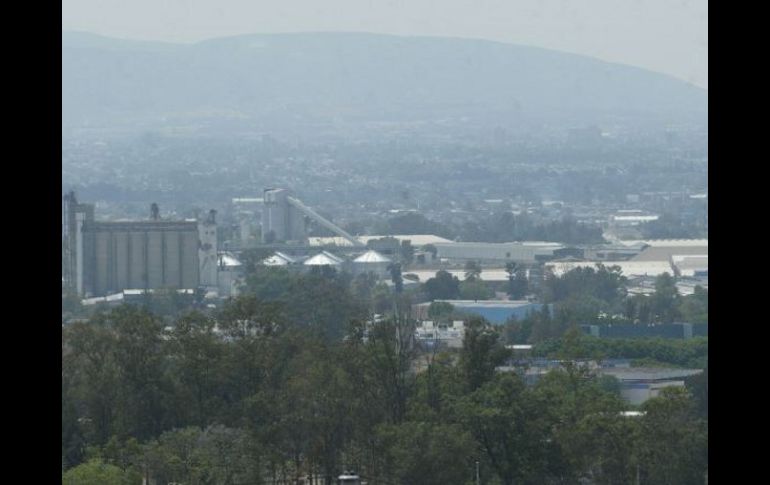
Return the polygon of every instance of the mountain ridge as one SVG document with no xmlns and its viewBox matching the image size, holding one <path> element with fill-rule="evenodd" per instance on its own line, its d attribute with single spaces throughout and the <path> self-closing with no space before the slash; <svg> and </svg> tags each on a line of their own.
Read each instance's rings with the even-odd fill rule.
<svg viewBox="0 0 770 485">
<path fill-rule="evenodd" d="M 62 35 L 62 99 L 63 124 L 108 124 L 164 118 L 174 114 L 197 112 L 239 112 L 244 118 L 268 124 L 274 119 L 286 123 L 341 119 L 359 122 L 390 120 L 434 120 L 465 117 L 481 120 L 493 115 L 501 120 L 545 119 L 560 123 L 648 117 L 673 121 L 706 119 L 708 91 L 665 74 L 570 53 L 487 40 L 343 32 L 264 34 L 248 34 L 211 39 L 189 44 L 117 39 L 96 34 L 64 31 Z"/>
</svg>

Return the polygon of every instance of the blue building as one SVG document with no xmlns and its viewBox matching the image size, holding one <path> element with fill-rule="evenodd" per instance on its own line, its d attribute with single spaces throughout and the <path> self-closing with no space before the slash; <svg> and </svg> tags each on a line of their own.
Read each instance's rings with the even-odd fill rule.
<svg viewBox="0 0 770 485">
<path fill-rule="evenodd" d="M 543 304 L 522 300 L 513 301 L 511 300 L 436 300 L 436 302 L 445 302 L 451 304 L 458 313 L 481 316 L 491 323 L 497 325 L 502 325 L 512 317 L 519 319 L 525 318 L 532 313 L 542 311 Z M 424 307 L 425 314 L 430 303 L 425 304 L 421 304 L 417 307 Z M 420 312 L 422 308 L 418 308 L 418 319 Z"/>
</svg>

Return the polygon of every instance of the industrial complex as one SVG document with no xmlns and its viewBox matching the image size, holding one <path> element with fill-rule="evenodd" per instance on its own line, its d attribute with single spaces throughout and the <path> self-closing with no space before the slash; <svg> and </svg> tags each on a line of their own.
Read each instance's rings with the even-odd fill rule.
<svg viewBox="0 0 770 485">
<path fill-rule="evenodd" d="M 554 242 L 530 241 L 495 243 L 451 240 L 430 234 L 353 235 L 308 206 L 286 188 L 267 188 L 262 197 L 232 198 L 232 211 L 242 246 L 233 248 L 222 242 L 214 209 L 195 219 L 176 220 L 161 218 L 158 206 L 152 203 L 147 220 L 97 220 L 93 204 L 79 202 L 72 191 L 62 198 L 62 284 L 83 298 L 101 298 L 127 291 L 171 289 L 197 291 L 216 297 L 237 296 L 244 272 L 239 253 L 246 248 L 268 249 L 270 255 L 260 263 L 268 267 L 281 267 L 293 271 L 307 271 L 326 266 L 354 275 L 369 273 L 390 284 L 390 265 L 402 263 L 406 286 L 427 281 L 442 269 L 461 281 L 465 279 L 464 264 L 476 262 L 484 269 L 476 278 L 491 284 L 506 282 L 511 277 L 505 265 L 513 264 L 524 271 L 533 288 L 548 273 L 558 275 L 578 267 L 617 266 L 630 281 L 629 293 L 648 293 L 655 277 L 663 273 L 679 277 L 678 284 L 681 294 L 691 294 L 695 285 L 708 288 L 708 240 L 633 240 L 597 246 L 575 247 Z M 328 237 L 309 236 L 312 224 L 335 235 Z M 515 306 L 530 309 L 532 305 L 503 301 L 496 304 L 506 306 L 505 313 Z M 406 245 L 414 252 L 407 260 L 402 253 Z M 490 304 L 471 302 L 470 306 L 487 309 Z"/>
</svg>

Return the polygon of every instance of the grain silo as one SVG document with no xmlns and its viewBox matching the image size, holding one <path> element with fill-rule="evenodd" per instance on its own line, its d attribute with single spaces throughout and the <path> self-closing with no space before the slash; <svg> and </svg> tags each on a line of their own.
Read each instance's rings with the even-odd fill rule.
<svg viewBox="0 0 770 485">
<path fill-rule="evenodd" d="M 154 290 L 163 288 L 196 289 L 202 285 L 217 288 L 217 255 L 215 212 L 211 211 L 208 218 L 200 222 L 194 219 L 181 221 L 161 220 L 156 203 L 152 205 L 150 220 L 141 221 L 96 221 L 93 216 L 93 206 L 77 203 L 73 193 L 65 197 L 65 207 L 63 211 L 63 281 L 83 296 L 103 296 L 129 289 Z M 200 265 L 201 261 L 211 263 L 207 265 Z"/>
<path fill-rule="evenodd" d="M 381 278 L 386 278 L 389 274 L 388 268 L 391 263 L 391 259 L 374 250 L 370 250 L 353 259 L 353 266 L 355 274 L 369 273 L 373 273 Z"/>
<path fill-rule="evenodd" d="M 109 222 L 94 222 L 83 225 L 83 293 L 98 296 L 130 289 L 155 289 L 166 288 L 191 289 L 199 287 L 198 221 L 157 221 Z"/>
</svg>

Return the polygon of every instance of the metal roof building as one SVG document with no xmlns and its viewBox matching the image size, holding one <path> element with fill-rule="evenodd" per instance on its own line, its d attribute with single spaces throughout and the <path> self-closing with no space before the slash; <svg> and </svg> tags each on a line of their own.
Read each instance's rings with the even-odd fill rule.
<svg viewBox="0 0 770 485">
<path fill-rule="evenodd" d="M 672 256 L 672 262 L 680 276 L 686 276 L 691 277 L 709 274 L 708 273 L 708 254 L 704 255 L 676 255 Z"/>
<path fill-rule="evenodd" d="M 400 242 L 409 240 L 412 246 L 420 247 L 428 244 L 447 243 L 452 243 L 452 241 L 441 236 L 429 235 L 378 235 L 356 236 L 358 240 L 365 244 L 372 240 L 374 240 L 391 237 L 396 239 Z M 323 246 L 327 245 L 344 246 L 352 246 L 352 243 L 343 237 L 309 237 L 308 239 L 310 246 Z"/>
<path fill-rule="evenodd" d="M 708 245 L 690 246 L 651 246 L 645 249 L 630 260 L 634 261 L 671 261 L 673 256 L 708 256 Z"/>
<path fill-rule="evenodd" d="M 621 396 L 631 404 L 638 405 L 651 398 L 657 397 L 662 389 L 669 386 L 684 387 L 684 378 L 702 373 L 701 369 L 650 368 L 629 368 L 616 367 L 612 368 L 602 368 L 599 373 L 617 378 L 621 385 Z"/>
<path fill-rule="evenodd" d="M 500 261 L 513 261 L 527 263 L 533 263 L 543 258 L 553 257 L 554 251 L 565 247 L 559 243 L 545 242 L 519 242 L 497 243 L 473 242 L 455 242 L 451 243 L 435 243 L 438 258 L 453 260 Z"/>
</svg>

